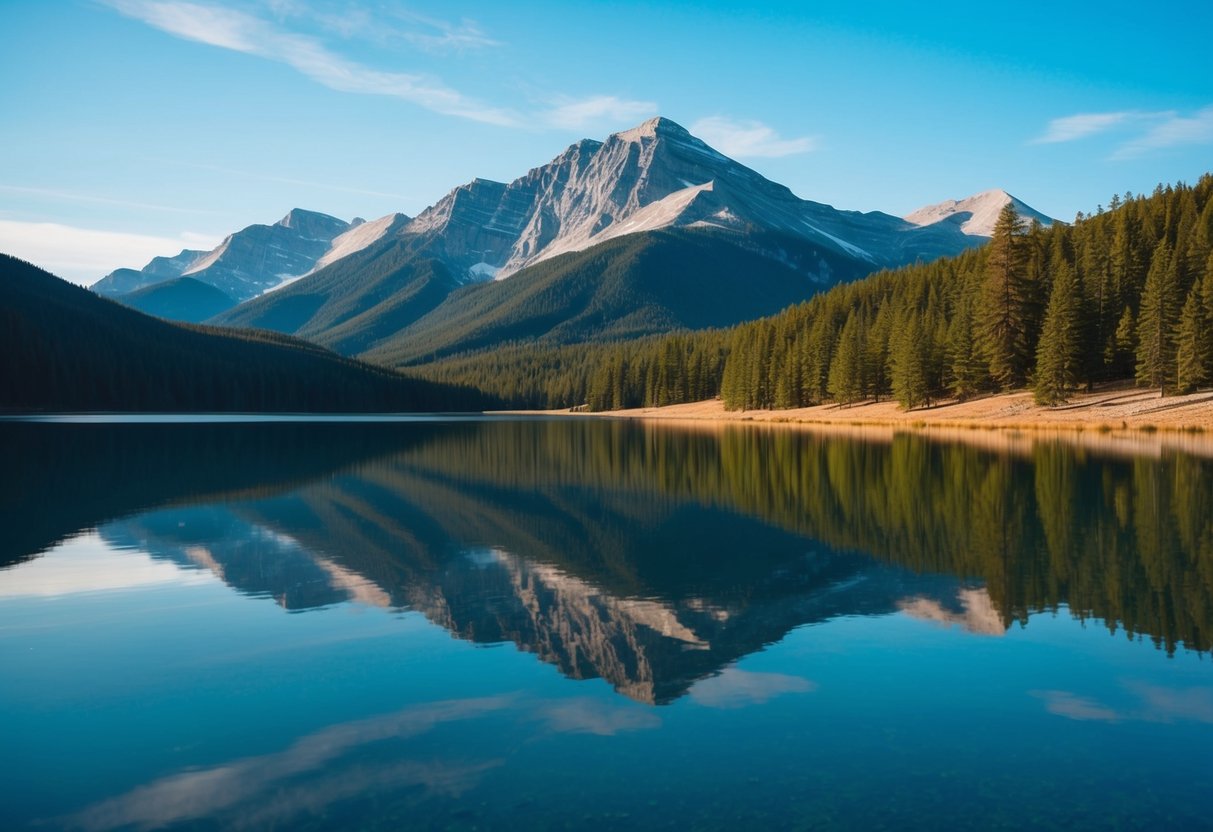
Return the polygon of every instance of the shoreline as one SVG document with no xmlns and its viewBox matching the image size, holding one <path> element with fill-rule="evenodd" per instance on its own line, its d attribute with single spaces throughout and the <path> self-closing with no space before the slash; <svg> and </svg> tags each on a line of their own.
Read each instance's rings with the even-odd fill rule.
<svg viewBox="0 0 1213 832">
<path fill-rule="evenodd" d="M 844 407 L 833 404 L 786 410 L 727 411 L 719 399 L 667 406 L 596 412 L 565 410 L 510 412 L 658 422 L 699 430 L 744 426 L 798 429 L 889 442 L 896 434 L 910 432 L 945 441 L 958 441 L 1001 449 L 1028 449 L 1039 440 L 1060 439 L 1096 450 L 1134 455 L 1154 455 L 1173 450 L 1213 458 L 1213 389 L 1183 396 L 1159 397 L 1157 391 L 1121 386 L 1075 395 L 1069 404 L 1051 408 L 1035 405 L 1030 391 L 1019 391 L 904 411 L 894 401 L 870 402 Z"/>
<path fill-rule="evenodd" d="M 823 425 L 843 425 L 853 427 L 894 427 L 913 428 L 944 427 L 970 429 L 1124 432 L 1160 432 L 1213 433 L 1213 390 L 1161 398 L 1156 391 L 1119 387 L 1077 394 L 1065 405 L 1044 408 L 1033 403 L 1031 391 L 1019 391 L 971 399 L 963 402 L 947 401 L 910 411 L 902 411 L 895 401 L 865 402 L 847 406 L 829 404 L 795 409 L 727 411 L 719 399 L 664 406 L 593 412 L 568 409 L 544 411 L 507 411 L 517 413 L 562 414 L 635 419 Z"/>
</svg>

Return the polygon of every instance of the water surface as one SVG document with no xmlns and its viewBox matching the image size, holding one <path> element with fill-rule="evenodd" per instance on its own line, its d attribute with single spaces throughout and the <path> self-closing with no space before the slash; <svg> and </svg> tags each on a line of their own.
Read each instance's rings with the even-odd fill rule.
<svg viewBox="0 0 1213 832">
<path fill-rule="evenodd" d="M 870 440 L 736 426 L 707 433 L 612 421 L 469 420 L 0 424 L 0 662 L 0 813 L 4 828 L 105 830 L 167 828 L 730 828 L 1207 829 L 1206 785 L 1213 769 L 1213 461 L 1194 453 L 1112 454 L 1050 441 L 997 449 L 904 435 Z"/>
</svg>

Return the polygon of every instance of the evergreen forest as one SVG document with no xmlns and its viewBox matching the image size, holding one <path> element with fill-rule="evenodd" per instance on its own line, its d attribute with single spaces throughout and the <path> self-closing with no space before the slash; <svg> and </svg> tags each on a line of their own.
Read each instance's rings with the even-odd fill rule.
<svg viewBox="0 0 1213 832">
<path fill-rule="evenodd" d="M 832 289 L 775 315 L 725 329 L 684 332 L 629 341 L 556 346 L 517 343 L 489 352 L 464 353 L 409 371 L 427 379 L 479 388 L 514 406 L 545 408 L 583 406 L 596 410 L 665 405 L 720 396 L 729 409 L 793 408 L 831 402 L 842 406 L 894 397 L 907 410 L 1002 391 L 1031 388 L 1038 403 L 1052 406 L 1100 383 L 1129 381 L 1167 395 L 1188 393 L 1213 382 L 1213 177 L 1207 173 L 1194 185 L 1159 185 L 1151 195 L 1124 194 L 1070 224 L 1026 225 L 1009 205 L 1001 214 L 989 244 L 952 258 L 882 272 Z"/>
<path fill-rule="evenodd" d="M 301 339 L 259 330 L 233 330 L 163 321 L 141 313 L 66 282 L 24 261 L 0 254 L 0 411 L 384 412 L 481 409 L 494 404 L 472 391 L 405 377 L 393 371 L 343 357 Z"/>
</svg>

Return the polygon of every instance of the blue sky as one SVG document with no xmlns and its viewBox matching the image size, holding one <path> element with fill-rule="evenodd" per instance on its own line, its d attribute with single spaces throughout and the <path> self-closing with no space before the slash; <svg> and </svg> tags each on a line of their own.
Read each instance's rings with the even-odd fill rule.
<svg viewBox="0 0 1213 832">
<path fill-rule="evenodd" d="M 721 150 L 809 198 L 843 208 L 904 214 L 923 205 L 999 186 L 1062 220 L 1106 202 L 1113 192 L 1148 191 L 1160 182 L 1193 181 L 1213 167 L 1213 2 L 1019 3 L 999 8 L 910 3 L 736 3 L 528 2 L 467 4 L 376 0 L 7 0 L 0 13 L 0 248 L 85 284 L 120 266 L 141 266 L 152 255 L 213 246 L 227 233 L 254 222 L 273 222 L 294 206 L 369 219 L 395 210 L 414 215 L 456 185 L 478 176 L 510 181 L 584 136 L 599 138 L 658 114 L 673 118 Z"/>
</svg>

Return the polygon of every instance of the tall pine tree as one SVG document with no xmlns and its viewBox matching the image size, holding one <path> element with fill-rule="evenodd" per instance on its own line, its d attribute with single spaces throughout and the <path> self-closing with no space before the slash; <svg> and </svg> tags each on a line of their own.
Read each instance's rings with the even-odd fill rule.
<svg viewBox="0 0 1213 832">
<path fill-rule="evenodd" d="M 1165 239 L 1159 243 L 1154 252 L 1142 295 L 1140 314 L 1138 320 L 1138 338 L 1136 376 L 1138 383 L 1147 387 L 1158 387 L 1161 395 L 1166 395 L 1167 389 L 1174 389 L 1176 367 L 1175 338 L 1182 302 L 1177 264 L 1173 249 Z"/>
<path fill-rule="evenodd" d="M 1203 293 L 1199 282 L 1191 290 L 1181 312 L 1177 340 L 1177 359 L 1176 388 L 1179 393 L 1189 393 L 1210 382 L 1213 372 L 1213 333 L 1206 315 Z"/>
<path fill-rule="evenodd" d="M 983 296 L 981 327 L 982 340 L 991 376 L 1003 389 L 1021 386 L 1025 379 L 1029 361 L 1028 319 L 1031 301 L 1027 270 L 1027 251 L 1023 236 L 1023 224 L 1013 205 L 1009 202 L 1000 213 L 989 245 Z"/>
<path fill-rule="evenodd" d="M 1054 282 L 1047 308 L 1037 354 L 1034 393 L 1035 401 L 1046 406 L 1066 402 L 1077 386 L 1082 368 L 1081 331 L 1082 319 L 1082 298 L 1074 271 L 1064 259 L 1054 260 Z"/>
</svg>

